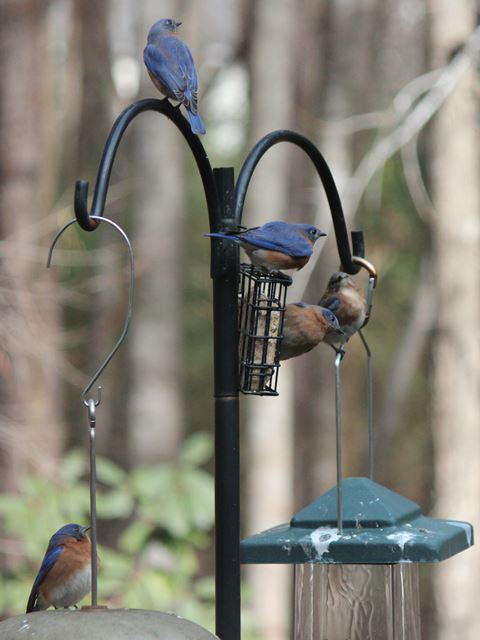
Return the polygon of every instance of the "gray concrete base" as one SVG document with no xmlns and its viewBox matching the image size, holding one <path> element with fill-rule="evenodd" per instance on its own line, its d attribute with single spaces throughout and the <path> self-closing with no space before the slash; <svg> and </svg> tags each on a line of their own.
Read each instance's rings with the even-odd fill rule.
<svg viewBox="0 0 480 640">
<path fill-rule="evenodd" d="M 138 609 L 112 609 L 102 608 L 94 609 L 87 608 L 78 610 L 53 610 L 30 613 L 10 618 L 0 622 L 0 640 L 14 640 L 34 638 L 36 640 L 63 640 L 70 638 L 78 640 L 211 640 L 217 637 L 198 625 L 172 614 Z"/>
</svg>

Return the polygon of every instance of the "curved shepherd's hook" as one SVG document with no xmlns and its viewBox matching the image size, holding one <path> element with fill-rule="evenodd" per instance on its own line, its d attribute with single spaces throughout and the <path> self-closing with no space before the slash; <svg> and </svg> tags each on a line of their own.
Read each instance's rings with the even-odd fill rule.
<svg viewBox="0 0 480 640">
<path fill-rule="evenodd" d="M 100 220 L 110 225 L 118 231 L 127 245 L 130 265 L 130 277 L 127 310 L 122 331 L 113 348 L 106 357 L 82 392 L 82 400 L 88 412 L 90 451 L 90 527 L 91 549 L 91 585 L 92 606 L 97 608 L 97 570 L 98 566 L 97 553 L 97 527 L 96 504 L 96 414 L 95 409 L 101 402 L 101 386 L 98 387 L 97 399 L 87 398 L 88 393 L 112 359 L 123 342 L 128 331 L 133 311 L 134 281 L 135 274 L 133 250 L 129 239 L 121 227 L 109 219 L 101 216 L 91 216 L 97 225 Z M 77 222 L 76 218 L 63 226 L 56 235 L 50 247 L 47 262 L 47 268 L 50 267 L 54 248 L 58 240 L 69 227 Z"/>
<path fill-rule="evenodd" d="M 90 213 L 87 206 L 88 190 L 88 182 L 84 180 L 77 180 L 75 187 L 74 206 L 76 218 L 83 230 L 92 231 L 99 225 L 95 221 L 95 217 L 102 216 L 104 211 L 111 172 L 116 153 L 122 137 L 130 122 L 139 114 L 146 111 L 152 111 L 163 114 L 173 122 L 183 135 L 193 154 L 202 180 L 207 202 L 210 230 L 218 230 L 219 225 L 218 198 L 212 169 L 205 150 L 197 135 L 192 133 L 189 123 L 177 107 L 172 106 L 167 99 L 160 100 L 148 98 L 135 102 L 124 110 L 118 117 L 113 125 L 106 143 L 97 174 L 93 200 Z"/>
<path fill-rule="evenodd" d="M 97 222 L 102 221 L 114 227 L 121 235 L 127 245 L 130 265 L 130 278 L 127 309 L 126 315 L 122 331 L 113 348 L 106 357 L 82 392 L 82 400 L 85 406 L 89 407 L 89 399 L 87 399 L 87 395 L 90 390 L 108 365 L 124 340 L 128 331 L 132 315 L 133 308 L 134 286 L 134 281 L 135 275 L 133 250 L 129 239 L 121 227 L 111 220 L 101 216 L 92 216 L 92 219 Z M 51 266 L 52 255 L 57 242 L 63 233 L 78 220 L 75 218 L 63 226 L 56 235 L 50 247 L 47 262 L 47 269 Z M 101 387 L 98 387 L 98 393 L 97 400 L 94 401 L 95 406 L 99 406 L 101 399 Z"/>
<path fill-rule="evenodd" d="M 336 237 L 338 252 L 342 265 L 342 269 L 351 274 L 357 273 L 360 268 L 352 259 L 346 224 L 340 198 L 331 172 L 324 158 L 316 146 L 307 138 L 291 130 L 277 130 L 268 134 L 257 143 L 252 149 L 245 160 L 238 177 L 235 188 L 235 223 L 240 227 L 247 190 L 254 171 L 262 156 L 274 145 L 281 142 L 289 142 L 299 147 L 308 155 L 315 167 L 324 187 L 330 208 Z M 363 233 L 358 231 L 352 233 L 353 254 L 357 256 L 364 257 Z"/>
</svg>

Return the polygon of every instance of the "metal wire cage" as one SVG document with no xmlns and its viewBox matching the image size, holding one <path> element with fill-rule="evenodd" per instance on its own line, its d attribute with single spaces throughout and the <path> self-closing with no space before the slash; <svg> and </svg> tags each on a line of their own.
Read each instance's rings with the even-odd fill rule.
<svg viewBox="0 0 480 640">
<path fill-rule="evenodd" d="M 266 395 L 277 396 L 280 347 L 282 337 L 287 288 L 290 283 L 284 276 L 269 274 L 260 271 L 250 264 L 241 263 L 240 268 L 239 307 L 239 351 L 240 373 L 240 390 L 245 394 Z"/>
</svg>

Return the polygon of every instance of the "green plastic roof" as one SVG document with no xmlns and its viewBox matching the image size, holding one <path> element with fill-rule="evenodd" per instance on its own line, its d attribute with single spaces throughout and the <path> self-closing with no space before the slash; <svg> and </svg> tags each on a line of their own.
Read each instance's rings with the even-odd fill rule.
<svg viewBox="0 0 480 640">
<path fill-rule="evenodd" d="M 348 478 L 342 481 L 343 505 L 343 530 L 341 534 L 337 527 L 336 504 L 336 488 L 332 489 L 296 514 L 290 522 L 249 537 L 241 542 L 241 563 L 273 564 L 322 563 L 363 564 L 388 564 L 404 562 L 415 562 L 419 563 L 436 562 L 449 558 L 473 545 L 473 526 L 466 522 L 434 519 L 422 515 L 420 507 L 415 503 L 366 478 Z"/>
</svg>

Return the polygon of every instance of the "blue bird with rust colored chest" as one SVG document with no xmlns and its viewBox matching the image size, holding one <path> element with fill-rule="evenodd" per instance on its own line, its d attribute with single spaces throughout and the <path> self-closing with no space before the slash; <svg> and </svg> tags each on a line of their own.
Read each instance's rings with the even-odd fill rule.
<svg viewBox="0 0 480 640">
<path fill-rule="evenodd" d="M 299 270 L 305 266 L 313 252 L 313 246 L 318 239 L 327 234 L 312 225 L 303 223 L 290 223 L 282 221 L 273 221 L 260 226 L 242 231 L 210 233 L 204 235 L 216 238 L 237 242 L 245 251 L 254 265 L 264 271 L 273 272 L 291 269 Z"/>
<path fill-rule="evenodd" d="M 206 130 L 198 110 L 198 78 L 193 58 L 189 48 L 176 34 L 177 29 L 182 23 L 169 18 L 165 18 L 158 21 L 152 26 L 148 34 L 146 46 L 143 53 L 144 62 L 151 79 L 158 90 L 164 95 L 184 105 L 186 109 L 192 132 L 196 134 L 205 134 Z"/>
<path fill-rule="evenodd" d="M 327 336 L 326 341 L 333 346 L 337 344 L 344 344 L 364 325 L 367 311 L 367 305 L 365 297 L 349 275 L 344 272 L 335 272 L 330 278 L 325 291 L 320 299 L 318 304 L 328 309 L 334 313 L 338 320 L 339 325 L 343 332 L 343 335 L 339 341 L 334 335 Z"/>
<path fill-rule="evenodd" d="M 50 606 L 57 608 L 66 608 L 74 605 L 85 597 L 91 590 L 91 545 L 90 540 L 86 533 L 90 527 L 83 527 L 78 524 L 71 523 L 63 526 L 51 537 L 43 560 L 32 587 L 26 610 L 27 613 L 46 609 Z"/>
<path fill-rule="evenodd" d="M 328 309 L 318 305 L 309 304 L 299 302 L 286 305 L 283 329 L 283 338 L 280 344 L 280 360 L 286 360 L 300 355 L 309 351 L 322 342 L 338 342 L 343 340 L 344 334 L 334 313 Z"/>
</svg>

